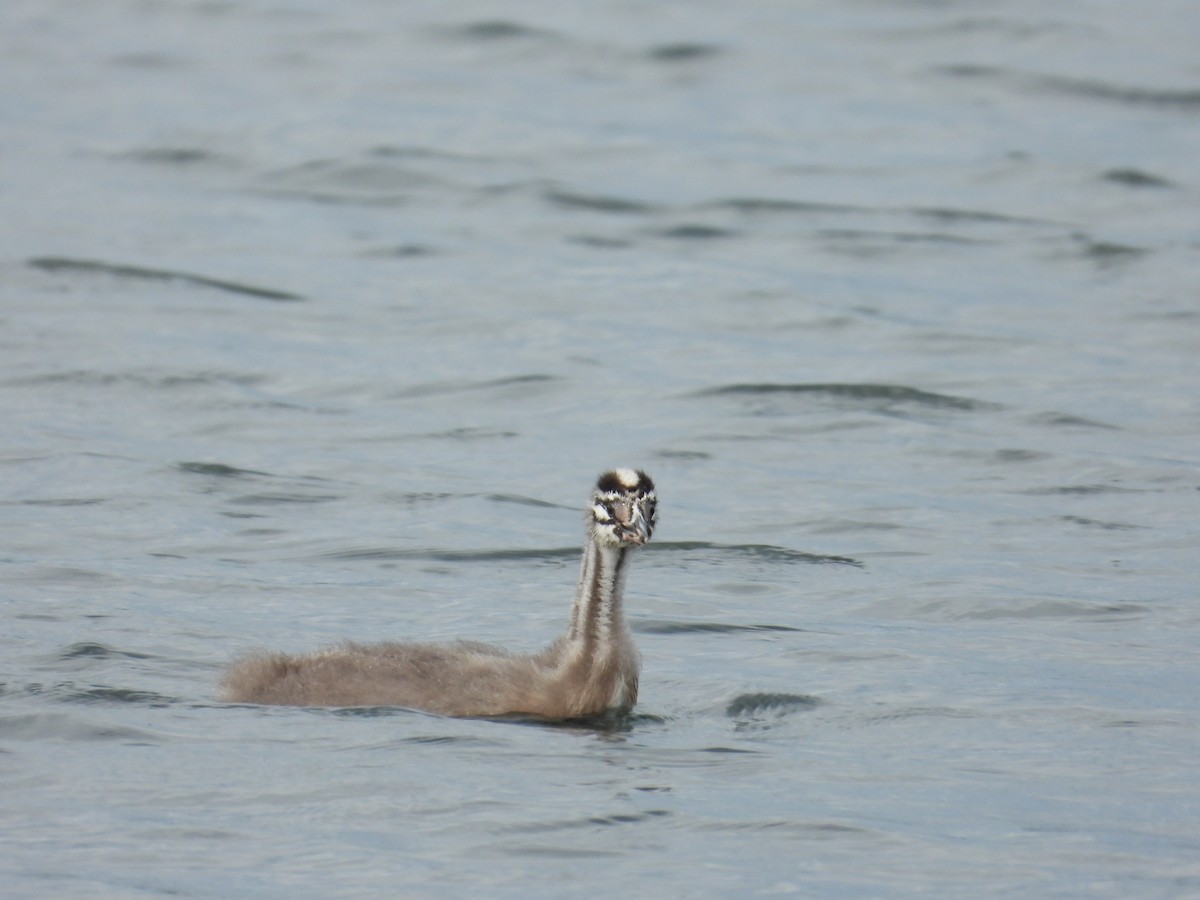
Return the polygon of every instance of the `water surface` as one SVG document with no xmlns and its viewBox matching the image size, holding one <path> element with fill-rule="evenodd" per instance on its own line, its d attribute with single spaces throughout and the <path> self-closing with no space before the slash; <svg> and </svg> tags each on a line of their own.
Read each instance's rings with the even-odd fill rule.
<svg viewBox="0 0 1200 900">
<path fill-rule="evenodd" d="M 7 3 L 0 14 L 0 158 L 0 560 L 3 564 L 0 645 L 1 876 L 11 897 L 235 896 L 1189 896 L 1200 892 L 1197 538 L 1200 444 L 1197 13 L 1192 3 L 994 4 L 521 4 L 345 3 Z M 662 524 L 630 575 L 630 617 L 644 657 L 641 704 L 631 718 L 591 727 L 447 720 L 410 711 L 266 709 L 217 703 L 219 672 L 236 653 L 263 646 L 299 651 L 343 639 L 482 639 L 532 651 L 563 628 L 577 572 L 581 507 L 595 473 L 616 464 L 647 468 L 661 489 Z"/>
</svg>

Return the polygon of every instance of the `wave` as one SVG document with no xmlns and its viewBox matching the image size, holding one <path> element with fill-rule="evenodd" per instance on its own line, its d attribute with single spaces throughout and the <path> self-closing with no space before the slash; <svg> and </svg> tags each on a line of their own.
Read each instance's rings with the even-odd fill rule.
<svg viewBox="0 0 1200 900">
<path fill-rule="evenodd" d="M 707 397 L 716 396 L 811 396 L 826 397 L 876 405 L 912 405 L 930 408 L 971 411 L 1002 408 L 997 404 L 965 397 L 932 392 L 900 385 L 865 383 L 738 383 L 700 390 L 695 396 Z"/>
<path fill-rule="evenodd" d="M 58 257 L 35 257 L 26 261 L 29 266 L 45 271 L 91 273 L 110 276 L 164 282 L 174 282 L 215 289 L 259 299 L 294 302 L 305 300 L 303 296 L 290 292 L 184 272 L 93 260 Z"/>
</svg>

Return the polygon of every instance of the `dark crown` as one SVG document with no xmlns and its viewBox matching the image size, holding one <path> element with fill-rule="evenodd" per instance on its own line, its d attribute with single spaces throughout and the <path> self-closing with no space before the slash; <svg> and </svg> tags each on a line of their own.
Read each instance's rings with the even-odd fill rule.
<svg viewBox="0 0 1200 900">
<path fill-rule="evenodd" d="M 596 491 L 602 493 L 647 495 L 655 490 L 652 479 L 643 471 L 623 468 L 609 471 L 600 476 L 596 485 Z"/>
</svg>

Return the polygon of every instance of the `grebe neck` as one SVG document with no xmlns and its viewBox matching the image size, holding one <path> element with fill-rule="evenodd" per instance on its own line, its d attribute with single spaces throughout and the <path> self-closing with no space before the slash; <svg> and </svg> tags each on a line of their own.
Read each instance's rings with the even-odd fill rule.
<svg viewBox="0 0 1200 900">
<path fill-rule="evenodd" d="M 587 656 L 605 656 L 613 649 L 614 645 L 628 640 L 628 631 L 623 608 L 623 593 L 631 547 L 606 545 L 590 539 L 584 549 L 579 580 L 566 641 Z"/>
</svg>

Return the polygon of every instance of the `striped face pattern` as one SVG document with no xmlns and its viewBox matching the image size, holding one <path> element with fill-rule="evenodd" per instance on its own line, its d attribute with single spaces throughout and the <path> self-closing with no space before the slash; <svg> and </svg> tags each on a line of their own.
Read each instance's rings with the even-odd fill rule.
<svg viewBox="0 0 1200 900">
<path fill-rule="evenodd" d="M 657 499 L 653 482 L 642 470 L 619 468 L 605 473 L 599 478 L 591 499 L 588 518 L 593 535 L 602 543 L 613 546 L 637 546 L 649 542 L 657 521 Z"/>
</svg>

